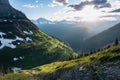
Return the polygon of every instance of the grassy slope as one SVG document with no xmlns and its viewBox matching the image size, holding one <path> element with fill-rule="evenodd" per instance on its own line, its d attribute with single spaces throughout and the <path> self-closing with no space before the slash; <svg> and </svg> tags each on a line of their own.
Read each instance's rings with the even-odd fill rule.
<svg viewBox="0 0 120 80">
<path fill-rule="evenodd" d="M 23 72 L 31 72 L 35 74 L 41 74 L 45 73 L 46 74 L 55 72 L 55 71 L 68 69 L 78 65 L 81 65 L 86 67 L 92 64 L 99 64 L 111 61 L 119 61 L 120 63 L 120 58 L 119 60 L 120 54 L 120 45 L 118 46 L 114 46 L 108 49 L 95 53 L 88 56 L 83 57 L 81 58 L 68 61 L 60 62 L 54 62 L 50 64 L 48 64 L 34 68 L 30 70 L 23 70 Z"/>
<path fill-rule="evenodd" d="M 120 57 L 119 59 L 120 55 L 120 45 L 116 46 L 114 46 L 112 47 L 99 52 L 92 54 L 89 55 L 81 58 L 67 61 L 61 62 L 54 62 L 50 64 L 48 64 L 41 66 L 36 67 L 30 70 L 25 70 L 19 71 L 20 73 L 17 72 L 13 74 L 14 73 L 8 74 L 5 76 L 4 75 L 4 80 L 30 80 L 28 79 L 34 80 L 38 80 L 36 79 L 35 78 L 28 75 L 22 73 L 28 73 L 32 74 L 30 73 L 37 74 L 42 74 L 42 75 L 46 74 L 53 73 L 60 70 L 66 70 L 78 65 L 82 65 L 82 66 L 86 67 L 93 64 L 100 64 L 104 63 L 105 64 L 107 62 L 120 62 Z M 1 80 L 2 78 L 2 77 L 0 78 Z M 119 65 L 118 67 L 120 67 Z"/>
<path fill-rule="evenodd" d="M 42 65 L 48 63 L 61 60 L 67 60 L 72 57 L 76 56 L 76 52 L 75 54 L 71 47 L 68 46 L 62 42 L 57 39 L 50 36 L 46 34 L 37 28 L 35 25 L 28 21 L 24 22 L 24 20 L 22 24 L 22 22 L 18 22 L 18 23 L 21 27 L 20 26 L 19 31 L 15 29 L 14 31 L 13 29 L 13 34 L 10 36 L 5 36 L 10 39 L 12 38 L 13 40 L 15 35 L 16 37 L 16 35 L 20 37 L 26 39 L 24 38 L 29 37 L 34 41 L 30 42 L 23 42 L 17 41 L 13 43 L 18 46 L 17 47 L 16 49 L 5 48 L 1 50 L 0 51 L 0 63 L 4 65 L 5 66 L 12 67 L 27 68 L 25 69 L 31 68 Z M 24 35 L 23 32 L 24 31 L 31 31 L 34 33 L 31 35 L 26 35 L 28 34 Z M 17 57 L 15 58 L 23 57 L 24 55 L 24 59 L 22 60 L 14 61 L 13 58 Z M 17 44 L 18 42 L 22 44 L 19 45 Z M 13 26 L 15 25 L 11 24 L 9 25 Z M 1 29 L 4 31 L 7 29 Z M 25 27 L 25 26 L 29 26 L 30 27 Z M 10 30 L 11 32 L 11 27 Z M 6 32 L 8 32 L 7 30 Z M 8 33 L 7 35 L 9 35 Z M 17 31 L 19 32 L 16 32 Z M 31 63 L 33 64 L 30 64 Z"/>
<path fill-rule="evenodd" d="M 23 74 L 12 74 L 10 73 L 4 76 L 2 76 L 1 75 L 0 80 L 38 80 L 38 79 L 29 75 Z"/>
</svg>

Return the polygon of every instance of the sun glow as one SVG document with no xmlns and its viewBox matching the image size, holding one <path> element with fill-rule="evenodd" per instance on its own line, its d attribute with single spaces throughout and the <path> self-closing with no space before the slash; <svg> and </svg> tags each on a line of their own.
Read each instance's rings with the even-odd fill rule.
<svg viewBox="0 0 120 80">
<path fill-rule="evenodd" d="M 81 14 L 82 21 L 96 21 L 98 19 L 101 12 L 100 12 L 93 7 L 95 6 L 89 5 L 87 6 L 85 6 L 82 10 L 81 12 L 80 10 L 80 16 Z"/>
</svg>

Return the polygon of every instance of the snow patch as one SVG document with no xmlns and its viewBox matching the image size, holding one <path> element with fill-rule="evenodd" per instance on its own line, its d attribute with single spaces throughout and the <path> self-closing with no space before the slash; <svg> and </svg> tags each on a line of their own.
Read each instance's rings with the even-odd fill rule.
<svg viewBox="0 0 120 80">
<path fill-rule="evenodd" d="M 23 60 L 24 59 L 24 55 L 23 58 L 21 55 L 20 57 L 16 58 L 18 57 L 13 58 L 14 61 Z"/>
<path fill-rule="evenodd" d="M 17 58 L 13 58 L 14 61 L 17 61 L 19 59 Z"/>
<path fill-rule="evenodd" d="M 7 22 L 7 20 L 2 20 L 5 22 Z"/>
<path fill-rule="evenodd" d="M 17 40 L 21 41 L 25 40 L 24 39 L 17 36 L 16 35 L 16 39 L 5 39 L 4 40 L 3 35 L 7 35 L 5 33 L 1 32 L 0 31 L 0 36 L 1 36 L 0 40 L 2 45 L 1 44 L 0 49 L 3 49 L 4 47 L 17 48 L 15 47 L 17 46 L 12 43 Z"/>
<path fill-rule="evenodd" d="M 20 45 L 20 43 L 16 43 L 19 45 Z"/>
<path fill-rule="evenodd" d="M 23 69 L 21 68 L 14 67 L 10 69 L 13 71 L 18 71 Z"/>
<path fill-rule="evenodd" d="M 1 38 L 0 39 L 2 46 L 1 44 L 0 49 L 3 49 L 6 45 L 6 47 L 15 48 L 17 47 L 13 44 L 11 43 L 16 40 L 10 39 L 4 39 L 3 37 Z"/>
<path fill-rule="evenodd" d="M 17 36 L 16 35 L 16 39 L 14 40 L 24 41 L 24 39 Z"/>
<path fill-rule="evenodd" d="M 27 32 L 29 31 L 23 31 L 24 34 L 27 34 L 32 35 L 34 33 L 31 31 Z"/>
<path fill-rule="evenodd" d="M 3 35 L 7 35 L 5 33 L 1 32 L 0 33 L 1 37 Z"/>
<path fill-rule="evenodd" d="M 24 55 L 23 57 L 19 57 L 21 60 L 24 59 Z"/>
<path fill-rule="evenodd" d="M 31 32 L 30 30 L 30 34 L 33 34 L 32 30 Z"/>
<path fill-rule="evenodd" d="M 1 44 L 0 49 L 3 49 L 5 47 L 14 48 L 12 49 L 17 48 L 15 47 L 17 46 L 12 43 L 18 40 L 18 41 L 22 41 L 25 42 L 23 41 L 29 42 L 27 41 L 32 41 L 32 39 L 28 37 L 27 37 L 24 39 L 20 37 L 16 36 L 16 39 L 6 39 L 2 36 L 7 34 L 4 34 L 6 33 L 0 32 L 1 39 L 0 37 Z M 33 34 L 32 30 L 31 32 L 30 30 L 29 34 Z M 19 45 L 21 43 L 16 43 Z M 27 33 L 27 32 L 26 31 L 26 33 Z"/>
<path fill-rule="evenodd" d="M 32 41 L 32 38 L 31 40 L 28 36 L 26 39 L 27 43 L 28 41 Z"/>
</svg>

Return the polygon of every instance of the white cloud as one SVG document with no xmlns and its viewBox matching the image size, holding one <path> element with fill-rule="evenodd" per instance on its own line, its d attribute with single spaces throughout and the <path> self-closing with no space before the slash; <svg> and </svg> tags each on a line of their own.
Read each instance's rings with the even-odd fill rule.
<svg viewBox="0 0 120 80">
<path fill-rule="evenodd" d="M 48 3 L 48 7 L 53 7 L 57 6 L 53 3 L 49 4 Z"/>
<path fill-rule="evenodd" d="M 34 2 L 38 3 L 40 1 L 37 0 Z"/>
<path fill-rule="evenodd" d="M 40 6 L 38 5 L 34 5 L 30 4 L 26 4 L 21 7 L 32 8 L 38 8 Z"/>
<path fill-rule="evenodd" d="M 55 13 L 54 14 L 51 19 L 54 20 L 60 21 L 61 20 L 75 21 L 79 22 L 77 21 L 82 21 L 86 20 L 90 21 L 95 20 L 99 20 L 104 21 L 102 20 L 107 21 L 113 21 L 120 20 L 120 12 L 114 12 L 114 13 L 110 11 L 112 11 L 118 9 L 120 9 L 120 1 L 114 1 L 116 2 L 112 3 L 110 8 L 108 7 L 97 9 L 94 8 L 93 5 L 89 5 L 87 8 L 83 8 L 83 10 L 75 10 L 75 9 L 70 7 L 66 7 L 60 10 Z"/>
</svg>

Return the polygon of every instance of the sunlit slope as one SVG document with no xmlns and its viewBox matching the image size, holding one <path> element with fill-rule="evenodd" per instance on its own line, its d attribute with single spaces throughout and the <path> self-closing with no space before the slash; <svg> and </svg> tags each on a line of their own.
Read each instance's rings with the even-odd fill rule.
<svg viewBox="0 0 120 80">
<path fill-rule="evenodd" d="M 0 68 L 1 70 L 2 66 L 6 69 L 7 68 L 11 69 L 11 68 L 15 67 L 23 69 L 26 68 L 32 68 L 38 66 L 55 61 L 64 60 L 66 60 L 72 57 L 75 57 L 76 55 L 72 49 L 73 48 L 71 48 L 62 42 L 57 39 L 52 37 L 48 35 L 43 32 L 27 18 L 26 17 L 23 13 L 15 9 L 10 5 L 8 0 L 2 0 L 2 2 L 0 4 L 0 64 L 1 64 Z M 9 12 L 9 16 L 8 14 Z"/>
<path fill-rule="evenodd" d="M 111 74 L 109 74 L 109 69 L 110 67 L 112 71 L 116 70 L 120 71 L 120 45 L 118 46 L 114 46 L 112 47 L 99 52 L 94 53 L 87 56 L 82 57 L 80 58 L 67 61 L 61 62 L 54 62 L 50 64 L 45 65 L 34 68 L 30 70 L 23 70 L 22 72 L 26 73 L 26 72 L 38 75 L 41 77 L 39 78 L 44 78 L 44 80 L 56 79 L 60 79 L 61 80 L 66 78 L 66 80 L 70 80 L 68 79 L 74 80 L 78 80 L 85 79 L 85 77 L 91 78 L 89 77 L 92 76 L 91 80 L 93 77 L 98 77 L 95 79 L 98 79 L 100 77 L 103 79 Z M 118 72 L 113 72 L 113 76 L 116 76 L 114 75 Z M 83 77 L 79 78 L 77 77 L 81 77 L 79 76 L 83 75 Z M 104 72 L 108 70 L 108 72 L 104 73 Z M 94 76 L 93 75 L 93 74 L 97 74 Z M 99 77 L 95 76 L 98 75 L 99 75 Z M 77 78 L 73 78 L 76 76 Z M 119 75 L 119 74 L 120 73 L 116 74 Z M 95 72 L 98 71 L 97 73 Z M 88 73 L 89 75 L 86 74 Z M 103 76 L 102 74 L 103 72 Z M 107 76 L 104 76 L 105 75 Z"/>
</svg>

